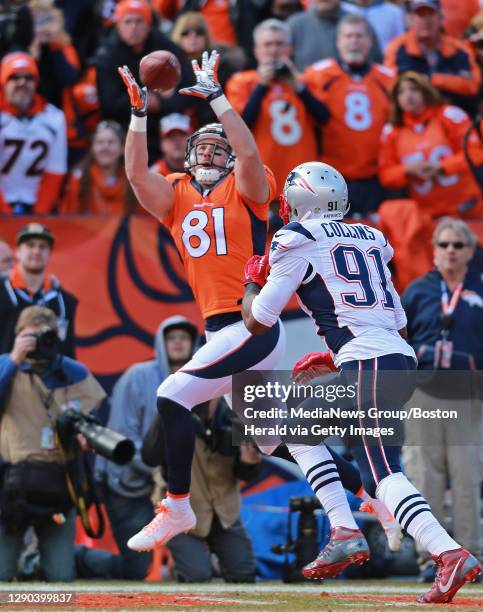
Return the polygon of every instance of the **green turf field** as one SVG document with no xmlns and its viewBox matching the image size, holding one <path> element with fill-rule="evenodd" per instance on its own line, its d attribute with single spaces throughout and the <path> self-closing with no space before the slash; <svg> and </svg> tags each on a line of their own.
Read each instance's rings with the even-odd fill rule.
<svg viewBox="0 0 483 612">
<path fill-rule="evenodd" d="M 197 584 L 183 586 L 172 583 L 80 582 L 68 585 L 39 583 L 16 583 L 0 585 L 0 609 L 11 610 L 146 610 L 233 611 L 258 610 L 295 612 L 317 610 L 324 611 L 343 610 L 357 612 L 368 610 L 375 612 L 395 608 L 399 611 L 420 610 L 425 607 L 414 603 L 416 596 L 425 590 L 427 585 L 398 580 L 360 581 L 331 580 L 320 584 L 287 585 L 273 582 L 250 585 L 227 585 L 223 583 Z M 457 595 L 451 605 L 425 606 L 429 610 L 447 610 L 452 612 L 469 611 L 474 612 L 483 610 L 483 584 L 465 586 Z M 66 592 L 72 595 L 71 603 L 33 603 L 43 597 L 52 600 L 53 594 Z M 23 599 L 25 603 L 13 603 L 12 599 Z"/>
</svg>

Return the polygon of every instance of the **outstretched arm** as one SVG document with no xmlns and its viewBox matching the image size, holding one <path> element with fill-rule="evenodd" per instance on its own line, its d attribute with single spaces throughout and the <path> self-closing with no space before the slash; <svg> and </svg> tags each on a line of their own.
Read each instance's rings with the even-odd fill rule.
<svg viewBox="0 0 483 612">
<path fill-rule="evenodd" d="M 203 53 L 201 69 L 195 59 L 192 63 L 197 82 L 194 86 L 180 90 L 183 94 L 199 97 L 207 100 L 223 126 L 230 144 L 236 157 L 235 168 L 235 176 L 237 188 L 240 194 L 250 200 L 262 204 L 267 202 L 270 190 L 265 174 L 264 166 L 260 157 L 256 143 L 248 127 L 240 116 L 233 108 L 223 93 L 217 74 L 219 62 L 219 55 L 217 51 L 213 51 L 209 57 L 207 52 Z"/>
<path fill-rule="evenodd" d="M 151 214 L 161 220 L 169 214 L 174 200 L 174 193 L 171 185 L 165 177 L 150 171 L 148 165 L 147 138 L 147 88 L 140 88 L 127 66 L 122 66 L 118 71 L 126 86 L 130 97 L 132 110 L 131 120 L 125 144 L 125 165 L 127 177 L 140 204 Z"/>
</svg>

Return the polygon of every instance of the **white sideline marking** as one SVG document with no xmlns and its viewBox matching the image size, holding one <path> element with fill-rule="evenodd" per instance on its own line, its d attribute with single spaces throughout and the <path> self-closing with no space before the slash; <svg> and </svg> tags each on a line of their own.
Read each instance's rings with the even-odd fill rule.
<svg viewBox="0 0 483 612">
<path fill-rule="evenodd" d="M 91 584 L 79 583 L 0 583 L 0 592 L 13 592 L 34 591 L 86 593 L 173 593 L 186 596 L 201 593 L 207 596 L 211 593 L 215 594 L 224 593 L 237 593 L 244 592 L 253 594 L 258 593 L 299 593 L 318 594 L 325 591 L 330 595 L 348 594 L 389 595 L 419 594 L 424 591 L 426 585 L 412 583 L 406 584 L 402 582 L 397 585 L 385 585 L 372 582 L 365 585 L 348 584 L 341 580 L 336 580 L 314 585 L 306 584 L 294 586 L 281 583 L 231 584 L 218 583 L 212 584 L 197 584 L 181 585 L 174 583 L 143 583 L 127 584 L 123 582 L 106 584 L 102 582 L 96 582 Z M 483 586 L 475 585 L 470 588 L 465 588 L 463 592 L 470 597 L 483 596 Z"/>
</svg>

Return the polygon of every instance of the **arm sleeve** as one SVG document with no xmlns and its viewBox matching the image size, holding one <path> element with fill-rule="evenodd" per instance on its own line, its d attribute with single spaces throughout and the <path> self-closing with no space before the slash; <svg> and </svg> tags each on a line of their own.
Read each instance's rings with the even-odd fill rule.
<svg viewBox="0 0 483 612">
<path fill-rule="evenodd" d="M 249 128 L 252 128 L 256 121 L 258 117 L 260 112 L 263 99 L 266 95 L 268 91 L 268 86 L 263 84 L 258 84 L 250 96 L 245 107 L 244 108 L 242 113 L 242 117 L 245 122 Z"/>
<path fill-rule="evenodd" d="M 397 330 L 404 328 L 407 324 L 407 319 L 405 311 L 401 303 L 400 297 L 398 293 L 395 289 L 391 282 L 389 288 L 391 292 L 394 301 L 395 307 L 395 312 L 394 310 L 395 316 L 396 326 Z"/>
<path fill-rule="evenodd" d="M 308 112 L 314 119 L 320 123 L 326 123 L 330 118 L 330 112 L 327 106 L 313 95 L 305 85 L 303 89 L 297 92 L 299 97 L 303 102 L 305 107 Z"/>
<path fill-rule="evenodd" d="M 53 44 L 49 45 L 50 53 L 50 58 L 59 84 L 63 87 L 68 87 L 74 85 L 78 80 L 80 76 L 80 65 L 76 50 L 72 45 L 57 45 Z"/>
<path fill-rule="evenodd" d="M 380 231 L 379 242 L 379 246 L 380 246 L 384 263 L 387 264 L 392 258 L 394 254 L 394 250 L 385 235 Z"/>
<path fill-rule="evenodd" d="M 11 381 L 13 377 L 16 373 L 18 369 L 17 364 L 12 360 L 8 354 L 3 354 L 5 355 L 0 356 L 0 417 L 3 413 L 5 408 L 5 403 Z"/>
<path fill-rule="evenodd" d="M 460 66 L 462 71 L 469 74 L 462 76 L 445 72 L 431 74 L 431 83 L 434 87 L 463 96 L 472 96 L 477 95 L 480 89 L 481 81 L 481 74 L 473 52 L 469 47 L 465 46 L 458 50 L 453 62 L 457 61 Z"/>
<path fill-rule="evenodd" d="M 454 153 L 440 160 L 440 164 L 445 175 L 455 174 L 467 171 L 468 165 L 463 148 L 463 143 L 466 132 L 470 129 L 471 123 L 467 114 L 460 108 L 453 106 L 445 106 L 441 115 L 442 124 L 445 132 L 451 144 L 451 147 Z M 476 133 L 472 133 L 468 141 L 468 152 L 471 158 L 477 158 L 479 150 L 481 152 L 481 144 Z"/>
<path fill-rule="evenodd" d="M 62 174 L 52 174 L 44 171 L 40 184 L 35 205 L 35 214 L 48 214 L 53 212 L 61 191 L 64 175 Z"/>
<path fill-rule="evenodd" d="M 384 65 L 395 70 L 396 72 L 398 71 L 397 58 L 397 53 L 401 45 L 399 38 L 401 37 L 397 37 L 390 42 L 387 46 L 385 50 L 384 59 Z"/>
<path fill-rule="evenodd" d="M 275 324 L 283 309 L 289 301 L 291 297 L 301 284 L 305 275 L 309 264 L 307 260 L 301 257 L 289 253 L 284 256 L 278 258 L 272 265 L 266 285 L 262 289 L 258 296 L 252 301 L 252 313 L 257 322 L 269 327 Z"/>
<path fill-rule="evenodd" d="M 406 186 L 408 182 L 405 171 L 404 165 L 400 162 L 395 145 L 396 137 L 396 133 L 392 125 L 387 125 L 384 129 L 382 133 L 379 151 L 378 165 L 379 167 L 379 178 L 382 185 L 387 188 L 401 188 Z"/>
</svg>

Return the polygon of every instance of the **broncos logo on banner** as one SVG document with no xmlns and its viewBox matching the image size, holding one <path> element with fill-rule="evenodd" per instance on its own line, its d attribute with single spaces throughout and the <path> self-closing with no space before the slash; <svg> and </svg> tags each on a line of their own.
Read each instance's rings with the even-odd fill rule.
<svg viewBox="0 0 483 612">
<path fill-rule="evenodd" d="M 177 313 L 194 321 L 201 331 L 203 327 L 201 316 L 186 280 L 181 260 L 169 234 L 163 226 L 148 216 L 117 217 L 75 216 L 77 217 L 41 219 L 55 235 L 56 241 L 48 271 L 56 275 L 64 287 L 78 298 L 79 302 L 76 319 L 77 359 L 86 364 L 108 390 L 122 372 L 134 363 L 153 358 L 154 333 L 160 322 Z M 2 220 L 2 233 L 10 243 L 14 244 L 16 232 L 25 224 L 25 219 L 13 218 Z"/>
</svg>

